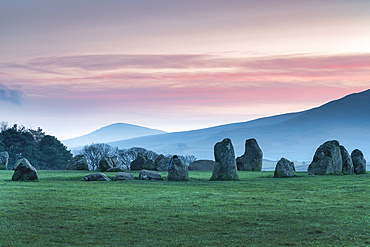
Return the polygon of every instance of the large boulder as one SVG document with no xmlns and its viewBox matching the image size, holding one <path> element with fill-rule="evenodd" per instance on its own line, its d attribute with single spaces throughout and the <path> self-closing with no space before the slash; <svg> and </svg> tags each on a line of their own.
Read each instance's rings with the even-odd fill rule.
<svg viewBox="0 0 370 247">
<path fill-rule="evenodd" d="M 111 168 L 115 167 L 114 166 L 111 158 L 105 157 L 103 158 L 99 161 L 98 169 L 102 172 L 104 172 Z"/>
<path fill-rule="evenodd" d="M 139 180 L 164 180 L 161 176 L 161 174 L 155 171 L 143 170 L 141 172 L 140 170 L 139 176 Z"/>
<path fill-rule="evenodd" d="M 246 140 L 245 145 L 245 151 L 243 155 L 237 158 L 236 162 L 237 164 L 237 169 L 243 171 L 261 171 L 262 169 L 263 153 L 258 144 L 256 140 L 256 139 L 253 138 L 251 139 Z"/>
<path fill-rule="evenodd" d="M 39 180 L 38 173 L 37 175 L 37 170 L 31 165 L 27 159 L 24 158 L 17 161 L 14 166 L 14 170 L 15 170 L 13 175 L 12 178 L 13 181 L 28 181 Z"/>
<path fill-rule="evenodd" d="M 132 174 L 125 172 L 118 172 L 115 177 L 114 179 L 115 181 L 126 180 L 134 180 L 134 176 Z"/>
<path fill-rule="evenodd" d="M 215 161 L 211 160 L 196 160 L 198 161 L 191 162 L 189 165 L 188 169 L 191 170 L 209 171 L 212 171 L 214 169 Z"/>
<path fill-rule="evenodd" d="M 353 163 L 354 169 L 354 173 L 357 174 L 365 174 L 366 172 L 366 161 L 362 152 L 362 151 L 356 149 L 352 151 L 351 156 Z"/>
<path fill-rule="evenodd" d="M 67 170 L 89 170 L 89 168 L 86 157 L 83 155 L 77 155 L 71 159 L 68 163 L 66 169 Z"/>
<path fill-rule="evenodd" d="M 335 140 L 331 140 L 333 141 L 328 141 L 321 145 L 316 151 L 313 160 L 309 166 L 307 172 L 308 170 L 308 175 L 317 175 L 338 174 L 342 174 L 342 161 L 341 152 L 339 146 L 339 142 Z"/>
<path fill-rule="evenodd" d="M 275 169 L 274 176 L 275 177 L 291 177 L 295 176 L 295 172 L 296 172 L 295 168 L 294 163 L 284 158 L 281 158 L 278 162 Z"/>
<path fill-rule="evenodd" d="M 238 176 L 234 149 L 231 141 L 229 138 L 225 138 L 222 142 L 219 142 L 215 144 L 214 149 L 214 154 L 216 163 L 214 167 L 212 175 L 210 179 L 211 180 L 237 180 Z"/>
<path fill-rule="evenodd" d="M 177 181 L 185 181 L 189 179 L 188 174 L 188 167 L 181 159 L 180 160 L 176 154 L 175 156 L 173 156 L 169 164 L 168 175 L 168 180 Z"/>
<path fill-rule="evenodd" d="M 340 145 L 340 149 L 342 160 L 342 173 L 345 175 L 349 174 L 353 174 L 354 172 L 354 168 L 353 164 L 352 159 L 348 152 L 344 146 Z"/>
<path fill-rule="evenodd" d="M 93 173 L 91 174 L 90 174 L 84 177 L 84 180 L 87 181 L 112 181 L 103 173 Z"/>
<path fill-rule="evenodd" d="M 133 160 L 130 164 L 130 169 L 133 170 L 142 170 L 146 161 L 146 159 L 142 154 L 138 154 L 135 160 Z"/>
<path fill-rule="evenodd" d="M 0 152 L 0 170 L 5 170 L 7 169 L 9 156 L 8 152 Z"/>
<path fill-rule="evenodd" d="M 162 154 L 161 154 L 155 159 L 154 164 L 155 162 L 155 170 L 160 171 L 168 171 L 169 161 L 170 163 L 171 158 L 169 157 L 167 157 Z"/>
<path fill-rule="evenodd" d="M 149 159 L 147 159 L 144 164 L 143 167 L 143 169 L 150 170 L 155 170 L 155 164 L 153 160 Z"/>
</svg>

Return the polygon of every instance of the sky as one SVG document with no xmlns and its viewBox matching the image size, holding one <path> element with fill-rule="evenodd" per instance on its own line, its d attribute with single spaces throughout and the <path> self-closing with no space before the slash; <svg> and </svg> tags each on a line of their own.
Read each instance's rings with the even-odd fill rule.
<svg viewBox="0 0 370 247">
<path fill-rule="evenodd" d="M 309 109 L 354 92 L 370 89 L 370 0 L 345 0 L 261 0 L 257 1 L 241 0 L 143 0 L 137 1 L 115 0 L 0 0 L 0 120 L 12 124 L 17 123 L 32 128 L 40 127 L 48 134 L 54 135 L 61 140 L 83 135 L 104 126 L 117 122 L 128 123 L 172 132 L 196 129 L 236 122 L 242 122 L 262 117 Z"/>
</svg>

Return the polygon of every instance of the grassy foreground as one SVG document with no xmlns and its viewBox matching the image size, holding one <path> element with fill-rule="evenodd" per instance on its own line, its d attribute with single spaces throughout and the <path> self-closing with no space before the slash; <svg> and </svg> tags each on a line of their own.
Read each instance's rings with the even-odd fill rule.
<svg viewBox="0 0 370 247">
<path fill-rule="evenodd" d="M 238 246 L 370 246 L 370 174 L 342 176 L 309 176 L 305 173 L 298 173 L 298 177 L 282 179 L 273 178 L 273 172 L 239 172 L 240 181 L 228 182 L 210 182 L 211 172 L 189 172 L 190 182 L 153 181 L 87 182 L 80 180 L 90 172 L 54 171 L 39 171 L 40 182 L 11 182 L 12 171 L 0 171 L 0 246 Z M 116 173 L 106 173 L 110 177 L 114 177 Z M 134 176 L 138 178 L 138 173 L 133 172 Z"/>
</svg>

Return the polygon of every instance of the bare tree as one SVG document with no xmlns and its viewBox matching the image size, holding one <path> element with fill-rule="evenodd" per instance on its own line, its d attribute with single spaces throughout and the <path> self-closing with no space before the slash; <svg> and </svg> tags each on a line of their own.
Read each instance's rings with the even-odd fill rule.
<svg viewBox="0 0 370 247">
<path fill-rule="evenodd" d="M 103 143 L 94 143 L 90 145 L 87 145 L 82 149 L 81 154 L 85 156 L 89 165 L 92 170 L 97 170 L 101 159 L 111 157 L 116 155 L 116 148 L 114 148 L 107 144 Z"/>
</svg>

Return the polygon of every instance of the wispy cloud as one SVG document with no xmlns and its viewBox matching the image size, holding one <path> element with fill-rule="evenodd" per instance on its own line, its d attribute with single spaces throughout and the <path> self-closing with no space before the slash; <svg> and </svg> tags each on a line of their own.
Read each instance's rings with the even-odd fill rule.
<svg viewBox="0 0 370 247">
<path fill-rule="evenodd" d="M 21 104 L 21 99 L 23 96 L 23 95 L 22 91 L 15 89 L 11 89 L 4 85 L 0 84 L 0 100 L 6 102 L 8 102 L 14 104 Z"/>
</svg>

